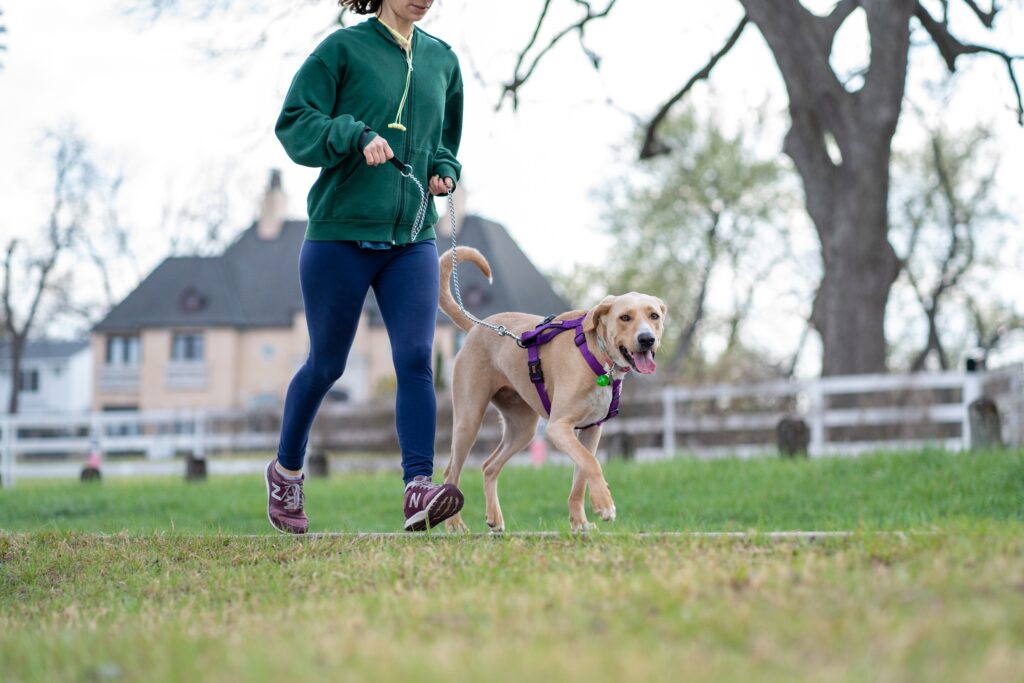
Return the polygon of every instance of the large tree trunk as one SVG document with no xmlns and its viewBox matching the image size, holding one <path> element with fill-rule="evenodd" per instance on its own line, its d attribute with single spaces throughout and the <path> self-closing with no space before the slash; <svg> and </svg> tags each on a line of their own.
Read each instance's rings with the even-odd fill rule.
<svg viewBox="0 0 1024 683">
<path fill-rule="evenodd" d="M 785 142 L 785 152 L 793 159 L 805 191 L 807 208 L 821 242 L 824 275 L 815 299 L 812 321 L 823 342 L 823 375 L 880 372 L 886 370 L 885 310 L 890 288 L 898 273 L 898 260 L 888 240 L 887 207 L 891 142 L 898 120 L 904 91 L 909 45 L 909 21 L 915 5 L 911 0 L 862 0 L 858 3 L 841 2 L 831 16 L 817 18 L 795 0 L 741 0 L 750 17 L 762 33 L 777 62 L 789 95 L 792 125 Z M 829 63 L 832 41 L 841 23 L 857 5 L 866 12 L 871 39 L 871 61 L 862 89 L 849 93 L 838 80 Z M 833 143 L 842 159 L 832 159 L 828 145 Z"/>
<path fill-rule="evenodd" d="M 899 272 L 899 261 L 889 241 L 886 206 L 888 191 L 888 161 L 859 170 L 862 177 L 856 177 L 854 169 L 841 169 L 831 216 L 817 227 L 822 244 L 824 275 L 815 298 L 811 321 L 822 339 L 823 350 L 822 375 L 880 372 L 886 370 L 886 341 L 884 331 L 885 310 L 891 287 Z"/>
</svg>

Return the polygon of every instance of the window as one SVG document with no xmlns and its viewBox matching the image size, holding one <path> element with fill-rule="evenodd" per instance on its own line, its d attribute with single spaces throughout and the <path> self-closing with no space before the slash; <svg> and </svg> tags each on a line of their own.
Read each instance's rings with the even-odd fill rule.
<svg viewBox="0 0 1024 683">
<path fill-rule="evenodd" d="M 191 332 L 189 333 L 175 333 L 173 337 L 171 356 L 172 360 L 185 362 L 192 361 L 199 361 L 203 360 L 203 334 Z"/>
<path fill-rule="evenodd" d="M 34 368 L 32 369 L 21 370 L 20 377 L 20 391 L 26 393 L 38 393 L 39 389 L 39 370 Z"/>
<path fill-rule="evenodd" d="M 107 337 L 106 344 L 106 364 L 113 365 L 138 366 L 140 355 L 140 343 L 138 335 L 112 335 Z"/>
</svg>

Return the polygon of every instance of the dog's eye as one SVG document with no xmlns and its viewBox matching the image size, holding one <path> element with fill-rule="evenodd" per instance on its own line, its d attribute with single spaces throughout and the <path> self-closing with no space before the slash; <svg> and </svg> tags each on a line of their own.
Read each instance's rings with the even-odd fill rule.
<svg viewBox="0 0 1024 683">
<path fill-rule="evenodd" d="M 631 318 L 628 314 L 622 314 L 619 319 L 624 322 L 628 322 L 632 319 Z"/>
<path fill-rule="evenodd" d="M 660 315 L 657 313 L 652 313 L 651 316 L 650 316 L 652 320 L 656 320 L 660 319 Z"/>
</svg>

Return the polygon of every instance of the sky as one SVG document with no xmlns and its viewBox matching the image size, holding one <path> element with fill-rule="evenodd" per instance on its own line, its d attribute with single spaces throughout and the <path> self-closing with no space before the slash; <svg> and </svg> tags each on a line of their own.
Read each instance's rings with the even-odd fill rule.
<svg viewBox="0 0 1024 683">
<path fill-rule="evenodd" d="M 242 230 L 254 219 L 270 168 L 282 169 L 291 217 L 304 218 L 305 194 L 318 172 L 292 164 L 273 135 L 273 126 L 292 75 L 329 26 L 337 10 L 332 0 L 291 3 L 286 17 L 259 14 L 260 1 L 239 3 L 230 15 L 149 17 L 124 12 L 131 0 L 0 0 L 8 32 L 0 79 L 0 238 L 37 231 L 45 218 L 53 172 L 40 142 L 45 129 L 73 123 L 91 144 L 101 165 L 124 173 L 120 217 L 132 230 L 138 272 L 122 272 L 114 286 L 124 294 L 165 256 L 172 225 L 163 216 L 168 206 L 207 201 L 211 194 L 228 198 L 231 208 L 229 231 Z M 574 37 L 552 50 L 523 90 L 517 113 L 507 104 L 496 112 L 501 83 L 510 78 L 516 56 L 533 28 L 541 0 L 506 2 L 439 0 L 422 27 L 451 43 L 461 60 L 466 86 L 465 124 L 461 151 L 468 210 L 503 223 L 530 258 L 542 269 L 565 269 L 578 262 L 599 263 L 615 257 L 609 239 L 602 234 L 600 194 L 627 172 L 637 153 L 631 142 L 634 115 L 646 118 L 723 43 L 741 14 L 737 2 L 622 0 L 609 18 L 588 28 L 587 45 L 603 57 L 600 73 L 593 70 Z M 697 86 L 690 101 L 705 111 L 713 109 L 725 126 L 741 126 L 763 102 L 772 116 L 758 152 L 778 156 L 785 127 L 785 91 L 770 55 L 757 32 L 749 27 L 738 45 L 716 69 L 710 83 Z M 1012 94 L 999 61 L 981 58 L 960 70 L 958 92 L 946 115 L 955 127 L 990 120 L 1006 153 L 999 181 L 1004 204 L 1019 209 L 1024 198 L 1024 135 L 1008 108 Z M 788 283 L 767 283 L 746 332 L 756 340 L 766 340 L 781 358 L 796 341 L 809 299 L 779 308 L 776 302 Z M 853 22 L 839 35 L 834 60 L 842 67 L 854 68 L 864 57 L 864 29 Z M 913 50 L 910 92 L 943 71 L 932 47 Z M 1024 35 L 1024 10 L 1009 9 L 993 39 L 976 30 L 966 35 L 1005 45 Z M 577 15 L 575 3 L 555 1 L 542 41 Z M 805 216 L 794 216 L 795 247 L 813 256 L 817 246 Z M 1024 291 L 1024 277 L 1011 267 L 998 284 L 1008 291 Z M 1024 245 L 1019 236 L 1009 238 L 1003 257 L 1018 264 Z M 912 146 L 921 131 L 902 124 L 895 145 Z M 265 28 L 264 49 L 231 51 Z M 712 305 L 729 301 L 727 273 L 714 289 Z M 211 47 L 229 52 L 211 61 Z M 813 2 L 816 10 L 828 9 L 830 2 Z"/>
</svg>

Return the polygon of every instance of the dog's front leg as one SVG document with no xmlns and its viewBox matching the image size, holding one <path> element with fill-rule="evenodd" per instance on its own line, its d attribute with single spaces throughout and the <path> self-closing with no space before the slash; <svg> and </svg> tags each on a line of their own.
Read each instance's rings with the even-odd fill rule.
<svg viewBox="0 0 1024 683">
<path fill-rule="evenodd" d="M 555 447 L 564 452 L 571 458 L 577 468 L 569 500 L 570 520 L 574 531 L 585 530 L 587 523 L 584 508 L 584 499 L 585 487 L 589 485 L 592 508 L 597 515 L 606 521 L 614 520 L 616 512 L 614 503 L 600 464 L 592 450 L 587 448 L 575 434 L 574 419 L 559 419 L 549 422 L 546 431 L 547 436 Z M 594 434 L 585 434 L 600 427 L 594 427 L 584 431 L 581 437 L 594 445 L 601 432 Z"/>
<path fill-rule="evenodd" d="M 572 486 L 569 498 L 570 521 L 573 532 L 581 532 L 596 528 L 593 524 L 587 521 L 585 511 L 585 505 L 586 479 L 581 476 L 581 467 L 575 465 Z M 601 435 L 601 424 L 587 429 L 577 431 L 577 437 L 580 442 L 587 450 L 596 455 L 596 451 Z"/>
</svg>

